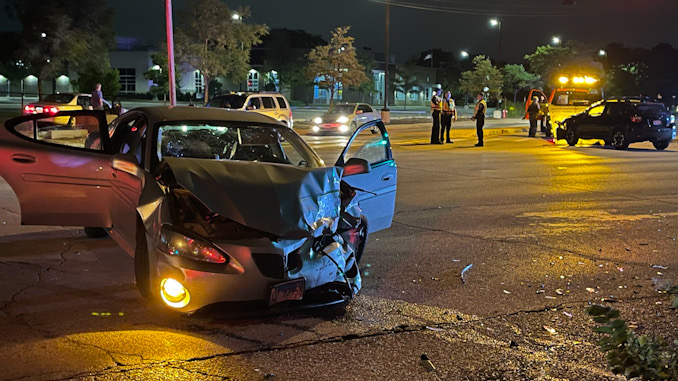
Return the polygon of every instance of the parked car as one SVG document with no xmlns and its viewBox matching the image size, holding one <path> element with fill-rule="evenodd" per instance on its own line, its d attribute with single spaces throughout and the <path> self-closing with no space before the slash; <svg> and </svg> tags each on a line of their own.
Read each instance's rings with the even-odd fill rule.
<svg viewBox="0 0 678 381">
<path fill-rule="evenodd" d="M 657 150 L 665 150 L 676 136 L 675 118 L 663 104 L 633 99 L 612 99 L 595 103 L 583 112 L 565 119 L 558 127 L 557 136 L 560 139 L 564 138 L 570 146 L 576 145 L 580 139 L 599 139 L 612 146 L 616 149 L 625 149 L 632 143 L 646 141 L 651 141 Z"/>
<path fill-rule="evenodd" d="M 347 103 L 343 104 L 336 104 L 320 117 L 313 119 L 314 124 L 309 133 L 314 134 L 334 133 L 351 134 L 361 125 L 365 123 L 381 119 L 381 115 L 371 106 L 367 104 L 357 103 Z"/>
<path fill-rule="evenodd" d="M 285 124 L 293 129 L 293 122 L 292 111 L 284 95 L 277 93 L 245 93 L 239 92 L 237 93 L 222 94 L 216 96 L 209 101 L 206 107 L 221 108 L 240 110 L 245 110 L 262 114 L 273 118 Z"/>
<path fill-rule="evenodd" d="M 130 110 L 107 126 L 102 111 L 70 111 L 54 114 L 75 120 L 68 126 L 51 123 L 47 115 L 39 114 L 10 119 L 0 131 L 0 173 L 19 198 L 22 224 L 86 226 L 90 235 L 103 228 L 124 250 L 134 257 L 136 285 L 143 296 L 182 312 L 190 312 L 218 302 L 251 302 L 264 308 L 283 308 L 295 303 L 320 304 L 348 300 L 361 288 L 359 263 L 364 252 L 368 234 L 390 227 L 394 211 L 397 172 L 386 130 L 382 122 L 370 122 L 359 127 L 333 166 L 328 166 L 292 129 L 268 117 L 254 113 L 213 108 L 175 107 L 155 107 Z M 372 134 L 373 127 L 381 134 Z"/>
<path fill-rule="evenodd" d="M 41 101 L 30 103 L 24 106 L 23 113 L 25 115 L 45 113 L 53 115 L 60 111 L 81 110 L 91 110 L 91 94 L 79 93 L 56 93 L 45 96 Z M 108 123 L 126 111 L 122 107 L 120 103 L 115 101 L 113 105 L 107 101 L 103 99 L 104 107 L 104 111 L 106 112 Z M 69 118 L 61 118 L 56 121 L 61 124 L 66 124 Z"/>
</svg>

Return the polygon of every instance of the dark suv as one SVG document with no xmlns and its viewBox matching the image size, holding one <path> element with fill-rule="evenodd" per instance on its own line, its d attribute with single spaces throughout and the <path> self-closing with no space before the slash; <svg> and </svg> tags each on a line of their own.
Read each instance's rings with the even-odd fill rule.
<svg viewBox="0 0 678 381">
<path fill-rule="evenodd" d="M 646 141 L 651 141 L 657 150 L 665 150 L 676 135 L 675 118 L 663 104 L 659 103 L 644 102 L 640 100 L 622 99 L 617 100 L 613 99 L 597 102 L 583 112 L 567 118 L 560 123 L 557 132 L 558 139 L 564 138 L 570 146 L 576 145 L 580 139 L 599 139 L 612 146 L 616 149 L 626 149 L 630 143 Z"/>
</svg>

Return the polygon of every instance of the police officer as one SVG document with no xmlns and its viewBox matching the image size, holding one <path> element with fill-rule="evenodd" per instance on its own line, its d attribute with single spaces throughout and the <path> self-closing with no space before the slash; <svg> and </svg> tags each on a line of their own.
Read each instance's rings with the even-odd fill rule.
<svg viewBox="0 0 678 381">
<path fill-rule="evenodd" d="M 527 109 L 527 116 L 529 117 L 530 127 L 528 135 L 533 138 L 536 134 L 537 126 L 537 120 L 539 112 L 541 107 L 538 101 L 539 98 L 535 95 Z M 522 118 L 525 119 L 525 117 Z"/>
<path fill-rule="evenodd" d="M 453 100 L 451 98 L 451 92 L 447 91 L 442 101 L 441 129 L 440 134 L 440 142 L 453 143 L 450 139 L 450 130 L 453 116 L 454 112 Z"/>
<path fill-rule="evenodd" d="M 430 144 L 442 144 L 440 137 L 441 132 L 440 129 L 440 123 L 442 107 L 442 100 L 440 96 L 441 92 L 441 89 L 435 89 L 431 98 L 431 109 L 432 113 L 433 121 Z"/>
<path fill-rule="evenodd" d="M 477 102 L 475 108 L 474 114 L 471 119 L 476 121 L 476 129 L 477 131 L 478 143 L 474 145 L 477 147 L 484 147 L 483 134 L 483 129 L 485 117 L 485 113 L 487 108 L 487 105 L 483 98 L 484 98 L 484 94 L 480 91 L 477 95 Z"/>
</svg>

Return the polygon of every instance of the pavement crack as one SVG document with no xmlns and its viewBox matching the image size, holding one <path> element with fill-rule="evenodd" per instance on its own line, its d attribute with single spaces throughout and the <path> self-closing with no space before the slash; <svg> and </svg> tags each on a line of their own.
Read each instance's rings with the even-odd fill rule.
<svg viewBox="0 0 678 381">
<path fill-rule="evenodd" d="M 621 261 L 617 259 L 613 259 L 604 257 L 599 257 L 582 253 L 571 249 L 556 247 L 537 242 L 529 242 L 517 240 L 506 239 L 487 237 L 448 231 L 446 230 L 427 227 L 410 224 L 398 221 L 393 221 L 393 224 L 399 224 L 406 227 L 428 231 L 447 234 L 453 236 L 483 241 L 490 241 L 498 243 L 532 246 L 541 248 L 565 253 L 593 261 L 607 261 L 615 264 L 632 265 L 636 265 L 639 263 L 628 261 Z"/>
</svg>

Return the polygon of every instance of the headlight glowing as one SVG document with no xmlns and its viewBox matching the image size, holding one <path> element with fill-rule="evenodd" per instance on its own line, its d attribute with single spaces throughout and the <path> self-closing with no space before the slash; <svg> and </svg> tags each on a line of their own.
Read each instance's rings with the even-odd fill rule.
<svg viewBox="0 0 678 381">
<path fill-rule="evenodd" d="M 565 84 L 569 82 L 569 78 L 563 76 L 559 78 L 559 82 L 562 84 Z"/>
<path fill-rule="evenodd" d="M 347 123 L 349 121 L 348 117 L 344 116 L 342 116 L 337 119 L 338 124 L 339 123 Z"/>
<path fill-rule="evenodd" d="M 190 299 L 190 295 L 187 289 L 178 281 L 174 279 L 170 278 L 166 278 L 161 281 L 160 288 L 160 295 L 163 301 L 169 306 L 175 308 L 181 308 L 185 306 L 189 303 Z"/>
<path fill-rule="evenodd" d="M 339 129 L 340 132 L 347 132 L 349 129 L 350 128 L 346 125 L 344 124 L 340 126 Z"/>
<path fill-rule="evenodd" d="M 227 258 L 212 246 L 192 238 L 180 234 L 168 229 L 163 228 L 161 234 L 160 239 L 157 245 L 158 249 L 170 255 L 174 255 L 205 262 L 222 264 L 227 262 Z"/>
<path fill-rule="evenodd" d="M 321 129 L 317 126 L 313 126 L 312 129 L 313 132 L 319 132 L 320 130 Z"/>
<path fill-rule="evenodd" d="M 313 122 L 316 124 L 320 124 L 322 123 L 322 119 L 321 117 L 317 117 L 313 119 Z"/>
</svg>

